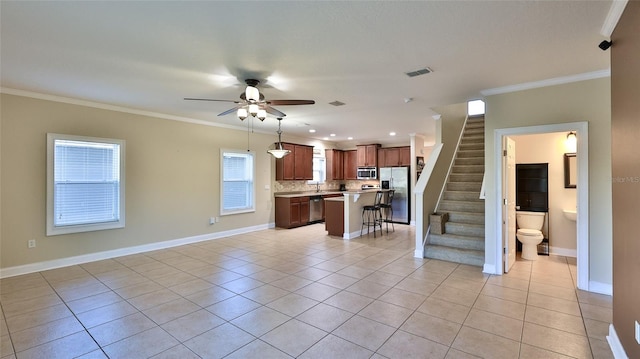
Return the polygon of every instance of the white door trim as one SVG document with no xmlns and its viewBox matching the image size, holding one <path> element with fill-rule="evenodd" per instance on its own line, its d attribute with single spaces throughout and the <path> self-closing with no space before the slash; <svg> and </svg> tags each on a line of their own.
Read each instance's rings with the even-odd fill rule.
<svg viewBox="0 0 640 359">
<path fill-rule="evenodd" d="M 577 256 L 577 285 L 579 289 L 589 291 L 589 176 L 588 143 L 588 122 L 574 122 L 568 123 L 501 129 L 496 129 L 494 133 L 494 147 L 493 151 L 495 168 L 495 194 L 502 194 L 503 178 L 502 153 L 502 142 L 504 136 L 508 136 L 532 134 L 575 131 L 577 138 L 578 167 L 577 184 Z M 494 215 L 496 234 L 494 263 L 496 263 L 495 273 L 504 273 L 502 257 L 503 253 L 502 242 L 502 195 L 496 195 L 494 199 L 496 212 Z"/>
</svg>

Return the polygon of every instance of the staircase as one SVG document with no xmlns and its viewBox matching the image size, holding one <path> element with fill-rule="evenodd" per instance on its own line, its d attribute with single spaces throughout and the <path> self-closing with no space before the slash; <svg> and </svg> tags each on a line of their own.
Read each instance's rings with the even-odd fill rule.
<svg viewBox="0 0 640 359">
<path fill-rule="evenodd" d="M 425 248 L 425 257 L 479 266 L 484 265 L 485 249 L 484 238 L 485 234 L 484 225 L 484 200 L 479 199 L 484 173 L 484 116 L 468 118 L 459 147 L 457 151 L 454 163 L 445 185 L 445 190 L 436 212 L 441 213 L 448 213 L 449 218 L 445 225 L 445 234 L 429 234 Z"/>
</svg>

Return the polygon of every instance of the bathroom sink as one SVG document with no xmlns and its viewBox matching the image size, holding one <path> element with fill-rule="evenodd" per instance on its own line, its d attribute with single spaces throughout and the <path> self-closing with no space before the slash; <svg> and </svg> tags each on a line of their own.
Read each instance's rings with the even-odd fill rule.
<svg viewBox="0 0 640 359">
<path fill-rule="evenodd" d="M 572 221 L 576 221 L 577 215 L 577 211 L 575 210 L 568 210 L 564 209 L 563 212 L 566 218 Z"/>
</svg>

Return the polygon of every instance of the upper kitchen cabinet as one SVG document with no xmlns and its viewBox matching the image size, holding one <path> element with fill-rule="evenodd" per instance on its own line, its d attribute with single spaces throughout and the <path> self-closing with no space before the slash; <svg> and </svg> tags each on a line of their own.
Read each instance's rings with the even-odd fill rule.
<svg viewBox="0 0 640 359">
<path fill-rule="evenodd" d="M 380 145 L 376 144 L 366 145 L 357 146 L 357 167 L 377 167 L 378 163 L 378 149 Z"/>
<path fill-rule="evenodd" d="M 400 147 L 382 148 L 378 150 L 378 165 L 381 167 L 388 167 L 411 166 L 411 159 L 410 146 L 405 147 Z"/>
<path fill-rule="evenodd" d="M 280 159 L 276 159 L 276 181 L 291 180 L 313 180 L 313 147 L 311 146 L 286 143 L 282 143 L 283 148 L 291 151 L 291 154 Z"/>
<path fill-rule="evenodd" d="M 326 180 L 344 180 L 344 152 L 340 150 L 330 149 L 325 150 L 326 164 Z"/>
<path fill-rule="evenodd" d="M 357 150 L 349 150 L 343 152 L 343 162 L 344 180 L 357 180 Z"/>
</svg>

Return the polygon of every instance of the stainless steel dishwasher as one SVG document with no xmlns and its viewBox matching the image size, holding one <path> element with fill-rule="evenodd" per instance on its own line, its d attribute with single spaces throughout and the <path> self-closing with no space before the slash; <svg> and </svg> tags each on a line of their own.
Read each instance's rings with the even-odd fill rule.
<svg viewBox="0 0 640 359">
<path fill-rule="evenodd" d="M 323 200 L 322 196 L 318 195 L 319 196 L 311 196 L 310 199 L 309 212 L 310 210 L 309 217 L 309 222 L 312 223 L 322 221 L 323 217 Z"/>
</svg>

